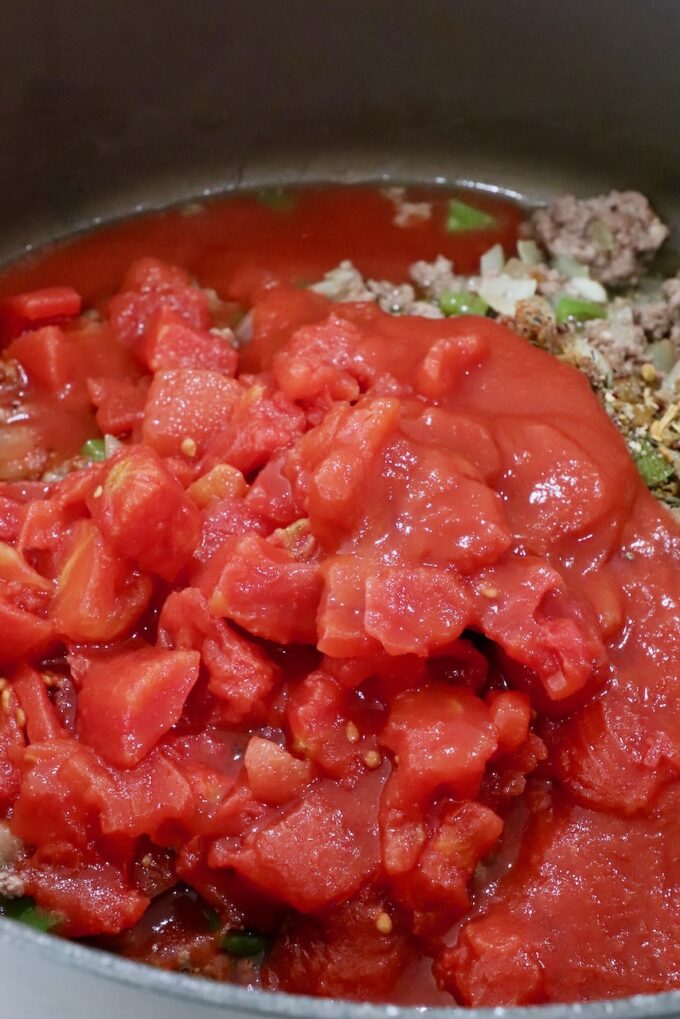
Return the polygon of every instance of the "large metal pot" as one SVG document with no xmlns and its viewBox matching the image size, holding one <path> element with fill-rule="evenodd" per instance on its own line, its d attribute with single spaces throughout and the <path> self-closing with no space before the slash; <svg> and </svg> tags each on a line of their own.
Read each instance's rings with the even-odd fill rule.
<svg viewBox="0 0 680 1019">
<path fill-rule="evenodd" d="M 113 217 L 187 197 L 264 181 L 382 179 L 463 181 L 511 192 L 532 202 L 571 188 L 584 192 L 611 187 L 636 187 L 650 195 L 666 219 L 680 221 L 680 82 L 677 71 L 680 5 L 676 0 L 586 0 L 569 4 L 548 0 L 238 0 L 116 0 L 25 0 L 1 5 L 0 62 L 4 73 L 0 104 L 0 259 L 9 259 L 45 241 Z M 418 1012 L 258 993 L 153 970 L 0 921 L 1 1015 L 26 1019 L 111 1019 L 125 1014 L 138 1019 L 263 1015 L 341 1019 L 404 1019 Z M 608 1003 L 531 1009 L 534 1019 L 680 1016 L 680 992 Z M 492 1010 L 471 1013 L 474 1019 L 501 1014 Z"/>
</svg>

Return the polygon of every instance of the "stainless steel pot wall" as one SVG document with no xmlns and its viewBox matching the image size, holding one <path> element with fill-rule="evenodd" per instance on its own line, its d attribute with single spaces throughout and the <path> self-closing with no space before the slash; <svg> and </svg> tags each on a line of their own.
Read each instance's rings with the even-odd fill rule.
<svg viewBox="0 0 680 1019">
<path fill-rule="evenodd" d="M 531 201 L 571 188 L 637 187 L 651 195 L 664 215 L 680 223 L 680 83 L 677 60 L 680 14 L 678 0 L 338 0 L 115 0 L 23 0 L 0 8 L 0 259 L 12 258 L 44 241 L 116 216 L 191 196 L 264 181 L 392 179 L 456 180 L 505 189 Z M 267 1015 L 337 1019 L 397 1019 L 417 1012 L 254 993 L 148 969 L 0 921 L 0 963 L 3 975 L 0 1015 L 25 1019 L 91 1019 Z M 680 1016 L 679 993 L 604 1004 L 531 1009 L 532 1018 Z M 464 1013 L 478 1019 L 498 1012 Z"/>
</svg>

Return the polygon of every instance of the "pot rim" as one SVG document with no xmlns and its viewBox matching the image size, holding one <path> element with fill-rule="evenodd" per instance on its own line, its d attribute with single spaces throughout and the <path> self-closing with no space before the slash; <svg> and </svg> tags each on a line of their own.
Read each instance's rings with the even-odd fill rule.
<svg viewBox="0 0 680 1019">
<path fill-rule="evenodd" d="M 23 927 L 15 921 L 0 918 L 0 946 L 7 944 L 25 949 L 56 964 L 72 968 L 145 992 L 149 992 L 194 1004 L 215 1005 L 250 1015 L 288 1019 L 305 1016 L 321 1019 L 421 1019 L 424 1012 L 433 1019 L 500 1019 L 505 1016 L 515 1019 L 527 1014 L 533 1019 L 603 1019 L 664 1019 L 680 1015 L 680 990 L 582 1003 L 483 1008 L 404 1006 L 352 1002 L 252 989 L 166 971 L 120 957 L 102 950 Z"/>
</svg>

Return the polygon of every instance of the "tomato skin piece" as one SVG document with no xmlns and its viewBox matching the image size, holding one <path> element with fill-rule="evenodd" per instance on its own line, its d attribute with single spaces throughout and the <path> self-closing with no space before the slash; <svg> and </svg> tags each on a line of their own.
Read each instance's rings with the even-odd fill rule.
<svg viewBox="0 0 680 1019">
<path fill-rule="evenodd" d="M 14 804 L 21 785 L 22 773 L 19 763 L 22 751 L 25 745 L 25 736 L 23 728 L 19 724 L 18 717 L 19 702 L 14 692 L 10 687 L 6 697 L 6 702 L 0 714 L 0 809 L 4 814 L 8 808 Z"/>
<path fill-rule="evenodd" d="M 106 760 L 115 766 L 127 768 L 136 766 L 180 718 L 185 701 L 198 678 L 200 655 L 194 651 L 145 648 L 109 656 L 101 660 L 93 659 L 83 667 L 79 665 L 78 721 L 80 737 Z"/>
<path fill-rule="evenodd" d="M 145 609 L 151 596 L 152 588 L 150 579 L 117 554 L 91 521 L 81 521 L 75 529 L 70 553 L 63 566 L 57 584 L 57 590 L 50 608 L 50 618 L 56 633 L 72 641 L 109 641 L 127 632 Z"/>
<path fill-rule="evenodd" d="M 273 805 L 281 805 L 299 795 L 312 778 L 312 767 L 309 761 L 300 760 L 294 757 L 286 750 L 270 740 L 253 735 L 247 745 L 244 762 L 249 784 L 255 797 L 262 802 Z"/>
<path fill-rule="evenodd" d="M 188 324 L 183 317 L 168 309 L 161 307 L 151 317 L 143 335 L 136 347 L 136 355 L 151 372 L 179 369 L 204 369 L 231 375 L 235 373 L 238 357 L 235 347 L 224 337 L 203 329 L 198 329 Z"/>
<path fill-rule="evenodd" d="M 63 287 L 51 287 L 14 295 L 0 301 L 0 346 L 17 337 L 25 331 L 74 317 L 80 314 L 83 301 L 77 291 L 70 287 Z"/>
<path fill-rule="evenodd" d="M 263 538 L 252 535 L 242 538 L 227 539 L 211 567 L 213 582 L 205 577 L 201 585 L 208 599 L 211 613 L 229 618 L 254 635 L 283 644 L 316 642 L 316 617 L 322 585 L 318 564 L 311 562 L 299 562 Z"/>
<path fill-rule="evenodd" d="M 185 494 L 181 486 L 171 475 L 158 455 L 146 446 L 140 445 L 122 451 L 109 461 L 104 475 L 103 490 L 99 496 L 91 495 L 88 499 L 88 506 L 95 522 L 104 536 L 119 554 L 133 559 L 141 568 L 170 581 L 174 580 L 188 564 L 200 536 L 200 517 L 198 509 Z"/>
</svg>

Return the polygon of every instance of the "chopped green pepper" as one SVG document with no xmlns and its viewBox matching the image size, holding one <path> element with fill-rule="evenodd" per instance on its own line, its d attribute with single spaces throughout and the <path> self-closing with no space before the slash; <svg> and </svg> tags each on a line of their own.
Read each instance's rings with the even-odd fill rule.
<svg viewBox="0 0 680 1019">
<path fill-rule="evenodd" d="M 105 439 L 90 439 L 85 442 L 81 449 L 81 456 L 93 461 L 102 461 L 106 458 Z"/>
<path fill-rule="evenodd" d="M 236 958 L 246 958 L 258 955 L 264 952 L 267 946 L 267 940 L 262 934 L 248 930 L 237 930 L 229 932 L 223 936 L 220 943 L 223 950 Z"/>
<path fill-rule="evenodd" d="M 296 207 L 297 201 L 296 197 L 284 188 L 280 187 L 268 188 L 258 190 L 256 194 L 258 201 L 262 204 L 273 210 L 280 212 L 290 212 Z"/>
<path fill-rule="evenodd" d="M 453 316 L 469 314 L 484 316 L 488 309 L 487 303 L 478 295 L 465 290 L 459 291 L 445 291 L 440 298 L 440 307 L 443 313 L 447 316 Z"/>
<path fill-rule="evenodd" d="M 50 931 L 61 922 L 61 918 L 57 915 L 44 910 L 37 906 L 31 897 L 23 896 L 12 900 L 0 895 L 0 915 L 44 932 Z"/>
<path fill-rule="evenodd" d="M 634 458 L 639 471 L 648 487 L 654 488 L 670 480 L 674 473 L 674 467 L 650 441 L 642 441 L 640 452 L 635 454 Z"/>
<path fill-rule="evenodd" d="M 460 232 L 464 231 L 490 229 L 497 225 L 497 220 L 491 214 L 467 204 L 457 199 L 451 199 L 448 204 L 448 210 L 446 227 L 449 232 Z"/>
<path fill-rule="evenodd" d="M 583 322 L 595 319 L 603 319 L 607 317 L 606 307 L 601 304 L 586 300 L 563 295 L 555 303 L 555 314 L 557 323 L 561 325 L 569 321 Z"/>
</svg>

